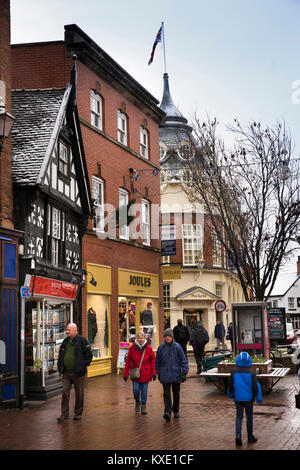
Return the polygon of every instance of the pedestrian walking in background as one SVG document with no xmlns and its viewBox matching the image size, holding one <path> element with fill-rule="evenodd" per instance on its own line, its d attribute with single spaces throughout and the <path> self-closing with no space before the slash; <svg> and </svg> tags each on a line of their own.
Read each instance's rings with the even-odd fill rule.
<svg viewBox="0 0 300 470">
<path fill-rule="evenodd" d="M 78 334 L 77 325 L 73 323 L 67 324 L 66 332 L 67 336 L 62 343 L 59 351 L 58 364 L 58 370 L 61 375 L 63 375 L 62 385 L 61 416 L 57 420 L 59 423 L 69 419 L 69 402 L 71 386 L 74 384 L 75 392 L 75 409 L 74 420 L 80 420 L 82 416 L 84 403 L 84 382 L 87 371 L 87 367 L 91 362 L 93 357 L 90 345 L 86 338 Z"/>
<path fill-rule="evenodd" d="M 253 443 L 257 442 L 257 438 L 253 434 L 253 404 L 255 400 L 260 404 L 262 403 L 262 392 L 260 383 L 258 381 L 256 374 L 250 368 L 252 364 L 252 360 L 247 352 L 241 352 L 235 361 L 237 367 L 232 371 L 229 381 L 227 393 L 229 397 L 234 399 L 236 408 L 236 446 L 242 446 L 242 425 L 244 410 L 245 408 L 248 439 L 248 443 Z"/>
<path fill-rule="evenodd" d="M 222 341 L 222 345 L 224 351 L 226 348 L 224 340 L 225 338 L 225 329 L 223 323 L 222 324 L 220 320 L 217 320 L 217 322 L 215 326 L 214 335 L 217 340 L 217 350 L 220 351 L 220 344 Z"/>
<path fill-rule="evenodd" d="M 139 332 L 135 341 L 129 349 L 126 361 L 124 373 L 124 380 L 127 381 L 131 370 L 138 368 L 140 369 L 139 378 L 132 378 L 133 394 L 136 402 L 135 407 L 135 411 L 139 413 L 140 409 L 142 414 L 147 414 L 146 404 L 148 392 L 148 385 L 151 380 L 156 380 L 155 356 L 152 348 L 148 343 L 144 332 Z"/>
<path fill-rule="evenodd" d="M 164 406 L 164 413 L 163 418 L 170 422 L 172 410 L 175 418 L 180 418 L 179 410 L 180 402 L 180 384 L 185 381 L 189 369 L 188 366 L 188 362 L 181 346 L 174 341 L 173 329 L 166 329 L 164 332 L 164 341 L 158 348 L 156 356 L 156 369 L 159 380 L 163 386 Z M 172 403 L 171 389 L 173 394 L 173 406 Z"/>
<path fill-rule="evenodd" d="M 202 370 L 202 362 L 205 346 L 209 341 L 209 336 L 207 331 L 203 326 L 202 322 L 198 321 L 193 329 L 191 333 L 191 344 L 193 348 L 195 358 L 197 365 L 197 373 L 200 374 Z"/>
<path fill-rule="evenodd" d="M 188 328 L 184 325 L 183 324 L 182 319 L 178 319 L 177 322 L 177 326 L 174 327 L 173 331 L 174 335 L 174 339 L 182 348 L 186 356 L 187 356 L 187 343 L 189 342 L 190 338 L 190 334 Z"/>
<path fill-rule="evenodd" d="M 230 322 L 228 326 L 226 339 L 229 340 L 230 340 L 231 345 L 231 349 L 233 352 L 233 329 L 232 322 Z"/>
</svg>

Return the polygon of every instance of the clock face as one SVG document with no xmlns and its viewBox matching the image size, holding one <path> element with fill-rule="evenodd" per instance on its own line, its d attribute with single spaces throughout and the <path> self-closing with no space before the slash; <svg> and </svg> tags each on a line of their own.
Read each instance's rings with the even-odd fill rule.
<svg viewBox="0 0 300 470">
<path fill-rule="evenodd" d="M 223 312 L 226 308 L 226 303 L 224 301 L 220 300 L 215 303 L 215 308 L 217 312 Z"/>
</svg>

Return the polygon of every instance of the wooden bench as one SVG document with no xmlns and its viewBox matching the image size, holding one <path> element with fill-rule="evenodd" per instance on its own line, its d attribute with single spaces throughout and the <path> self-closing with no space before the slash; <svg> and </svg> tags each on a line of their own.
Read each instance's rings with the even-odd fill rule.
<svg viewBox="0 0 300 470">
<path fill-rule="evenodd" d="M 264 374 L 258 374 L 257 376 L 263 386 L 263 391 L 271 391 L 278 381 L 286 376 L 290 370 L 290 368 L 273 368 L 270 373 Z M 216 378 L 221 380 L 215 381 L 211 380 L 218 389 L 226 393 L 227 385 L 227 380 L 231 374 L 229 373 L 220 373 L 217 368 L 213 368 L 201 373 L 198 375 L 210 379 Z"/>
</svg>

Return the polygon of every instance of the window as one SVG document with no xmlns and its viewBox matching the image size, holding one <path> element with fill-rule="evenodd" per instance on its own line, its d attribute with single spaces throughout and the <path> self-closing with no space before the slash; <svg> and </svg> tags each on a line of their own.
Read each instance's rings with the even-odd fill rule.
<svg viewBox="0 0 300 470">
<path fill-rule="evenodd" d="M 212 227 L 212 252 L 213 262 L 213 266 L 221 267 L 222 266 L 221 259 L 221 243 L 217 236 L 217 235 L 214 229 Z"/>
<path fill-rule="evenodd" d="M 182 237 L 183 247 L 183 265 L 196 265 L 196 259 L 203 259 L 203 232 L 201 224 L 182 224 L 182 231 L 183 239 Z"/>
<path fill-rule="evenodd" d="M 120 111 L 118 111 L 118 141 L 124 145 L 127 145 L 127 118 L 125 114 L 124 114 Z"/>
<path fill-rule="evenodd" d="M 48 205 L 48 209 L 47 214 L 48 218 L 47 229 L 47 259 L 55 266 L 64 264 L 65 256 L 65 213 L 52 206 Z"/>
<path fill-rule="evenodd" d="M 295 308 L 294 299 L 295 301 L 294 297 L 288 297 L 288 309 L 293 309 Z"/>
<path fill-rule="evenodd" d="M 65 176 L 68 176 L 69 172 L 69 150 L 68 148 L 63 142 L 59 141 L 58 156 L 58 167 L 59 173 L 60 173 Z"/>
<path fill-rule="evenodd" d="M 273 300 L 272 305 L 273 308 L 278 308 L 278 300 Z"/>
<path fill-rule="evenodd" d="M 140 155 L 145 158 L 148 159 L 148 132 L 145 128 L 141 127 L 140 128 Z"/>
<path fill-rule="evenodd" d="M 223 284 L 216 283 L 216 296 L 220 298 L 221 300 L 223 297 Z"/>
<path fill-rule="evenodd" d="M 127 218 L 127 212 L 128 208 L 129 196 L 127 191 L 120 188 L 119 191 L 119 236 L 120 238 L 128 240 L 129 238 L 129 230 Z"/>
<path fill-rule="evenodd" d="M 94 226 L 94 230 L 104 233 L 104 181 L 96 176 L 92 176 L 92 196 L 94 201 L 95 213 Z"/>
<path fill-rule="evenodd" d="M 169 264 L 170 262 L 170 256 L 162 256 L 162 264 Z"/>
<path fill-rule="evenodd" d="M 150 244 L 150 205 L 148 201 L 144 200 L 142 200 L 142 234 L 143 244 L 149 246 Z"/>
<path fill-rule="evenodd" d="M 92 90 L 91 91 L 91 124 L 101 130 L 103 129 L 102 122 L 102 100 L 101 96 L 97 94 Z"/>
<path fill-rule="evenodd" d="M 164 284 L 163 287 L 163 294 L 164 310 L 169 310 L 170 308 L 170 285 L 168 284 Z"/>
</svg>

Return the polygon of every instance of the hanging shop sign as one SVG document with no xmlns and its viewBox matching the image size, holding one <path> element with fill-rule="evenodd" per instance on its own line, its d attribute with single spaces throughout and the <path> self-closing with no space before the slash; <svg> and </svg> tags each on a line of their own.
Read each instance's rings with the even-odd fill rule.
<svg viewBox="0 0 300 470">
<path fill-rule="evenodd" d="M 179 265 L 175 265 L 171 266 L 162 266 L 162 279 L 164 280 L 168 280 L 181 279 L 181 266 Z"/>
<path fill-rule="evenodd" d="M 118 272 L 119 295 L 130 296 L 155 297 L 159 297 L 159 279 L 158 275 L 140 272 L 135 272 L 127 270 L 119 269 Z"/>
<path fill-rule="evenodd" d="M 32 276 L 30 283 L 30 294 L 33 296 L 53 297 L 57 297 L 67 299 L 75 300 L 77 292 L 78 286 L 70 283 L 52 279 L 36 276 Z"/>
</svg>

